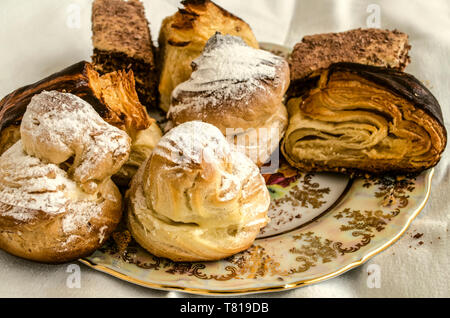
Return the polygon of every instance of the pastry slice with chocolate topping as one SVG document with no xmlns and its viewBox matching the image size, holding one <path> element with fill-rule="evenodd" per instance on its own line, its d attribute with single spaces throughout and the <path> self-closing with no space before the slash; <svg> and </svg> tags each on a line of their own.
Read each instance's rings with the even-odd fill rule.
<svg viewBox="0 0 450 318">
<path fill-rule="evenodd" d="M 136 89 L 138 93 L 140 101 L 148 108 L 157 107 L 158 97 L 157 84 L 158 86 L 158 78 L 155 60 L 155 49 L 152 42 L 151 35 L 148 22 L 146 18 L 143 3 L 137 0 L 131 0 L 127 1 L 119 0 L 94 0 L 92 8 L 92 25 L 94 53 L 92 59 L 96 70 L 103 74 L 120 70 L 133 70 L 136 82 Z"/>
<path fill-rule="evenodd" d="M 410 47 L 408 43 L 408 35 L 396 30 L 393 31 L 370 28 L 368 29 L 356 29 L 338 33 L 330 33 L 305 36 L 300 43 L 296 43 L 290 59 L 291 75 L 291 80 L 295 80 L 303 78 L 307 76 L 314 71 L 327 68 L 333 63 L 344 62 L 356 63 L 397 69 L 403 71 L 410 61 L 408 54 Z"/>
</svg>

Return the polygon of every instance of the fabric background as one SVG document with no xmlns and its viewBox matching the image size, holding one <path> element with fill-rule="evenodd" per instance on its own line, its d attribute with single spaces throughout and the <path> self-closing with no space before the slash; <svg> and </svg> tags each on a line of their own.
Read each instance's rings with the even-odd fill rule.
<svg viewBox="0 0 450 318">
<path fill-rule="evenodd" d="M 305 35 L 326 32 L 335 32 L 368 25 L 378 21 L 380 27 L 392 29 L 396 28 L 410 35 L 412 61 L 406 70 L 424 82 L 440 102 L 449 132 L 450 114 L 449 72 L 450 68 L 450 2 L 444 0 L 424 1 L 414 0 L 381 1 L 285 0 L 216 0 L 218 4 L 247 21 L 253 29 L 258 40 L 292 46 Z M 397 243 L 361 266 L 333 279 L 318 284 L 284 292 L 261 294 L 266 297 L 448 297 L 450 292 L 448 232 L 450 189 L 450 162 L 448 150 L 435 170 L 430 199 L 425 208 L 414 221 L 409 229 Z M 1 0 L 0 7 L 0 97 L 19 87 L 33 82 L 82 59 L 89 60 L 92 49 L 90 25 L 91 0 Z M 81 264 L 81 288 L 70 288 L 66 287 L 67 265 L 54 266 L 38 264 L 19 259 L 0 251 L 0 297 L 198 297 L 178 293 L 159 291 L 136 286 L 91 269 Z M 154 41 L 156 41 L 162 19 L 176 11 L 178 0 L 144 0 Z M 368 282 L 374 263 L 380 271 L 380 288 L 369 288 Z M 374 3 L 379 10 L 380 20 L 372 20 Z M 73 20 L 74 9 L 80 11 L 80 20 Z M 418 233 L 423 235 L 419 240 L 413 237 Z"/>
</svg>

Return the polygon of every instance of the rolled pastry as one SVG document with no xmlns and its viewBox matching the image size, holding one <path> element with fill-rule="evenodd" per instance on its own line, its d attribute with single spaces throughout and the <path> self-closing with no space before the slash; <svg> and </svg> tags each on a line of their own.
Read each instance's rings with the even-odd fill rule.
<svg viewBox="0 0 450 318">
<path fill-rule="evenodd" d="M 287 105 L 290 117 L 289 124 L 282 146 L 282 152 L 291 165 L 306 171 L 328 171 L 384 173 L 388 172 L 403 173 L 415 173 L 431 167 L 437 164 L 446 145 L 447 135 L 439 103 L 428 89 L 413 76 L 396 70 L 353 63 L 336 63 L 326 69 L 317 71 L 305 78 L 295 82 Z"/>
</svg>

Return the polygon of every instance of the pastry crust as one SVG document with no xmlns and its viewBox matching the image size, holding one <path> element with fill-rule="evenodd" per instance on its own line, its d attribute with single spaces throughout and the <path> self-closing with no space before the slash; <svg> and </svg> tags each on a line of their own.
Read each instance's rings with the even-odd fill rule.
<svg viewBox="0 0 450 318">
<path fill-rule="evenodd" d="M 10 126 L 4 129 L 0 132 L 0 156 L 20 139 L 20 126 L 16 125 L 10 125 Z"/>
<path fill-rule="evenodd" d="M 73 186 L 70 191 L 64 191 L 72 196 L 71 201 L 64 210 L 60 210 L 58 214 L 51 214 L 43 210 L 28 208 L 29 204 L 25 199 L 15 204 L 8 204 L 0 199 L 0 248 L 9 253 L 30 260 L 54 264 L 68 262 L 89 255 L 103 245 L 119 222 L 122 214 L 122 198 L 120 192 L 111 180 L 104 182 L 99 188 L 95 195 L 86 195 L 80 188 L 65 180 Z M 0 158 L 0 176 L 10 172 L 18 163 L 31 158 L 21 150 L 22 145 L 20 140 Z M 36 166 L 19 164 L 19 168 L 27 169 L 48 168 L 49 164 Z M 5 179 L 1 178 L 0 183 L 1 194 L 6 191 Z M 62 173 L 56 166 L 52 166 L 51 171 Z M 35 181 L 42 179 L 35 177 Z M 45 195 L 44 191 L 41 196 Z M 78 225 L 83 222 L 82 226 Z"/>
<path fill-rule="evenodd" d="M 174 261 L 200 261 L 221 259 L 246 249 L 252 244 L 260 229 L 268 223 L 267 212 L 270 202 L 270 196 L 258 168 L 244 155 L 230 150 L 230 146 L 218 129 L 210 124 L 199 122 L 188 122 L 173 129 L 163 137 L 146 163 L 142 165 L 132 181 L 130 189 L 127 193 L 129 227 L 133 236 L 140 245 L 156 256 L 169 258 Z"/>
<path fill-rule="evenodd" d="M 148 157 L 162 136 L 162 132 L 155 120 L 149 116 L 146 110 L 139 101 L 134 85 L 134 79 L 132 70 L 128 72 L 122 71 L 113 72 L 101 76 L 93 70 L 89 69 L 89 73 L 90 81 L 96 96 L 100 100 L 102 104 L 107 106 L 108 112 L 104 114 L 104 119 L 109 123 L 127 132 L 132 141 L 130 155 L 129 159 L 113 177 L 113 181 L 120 186 L 127 186 L 139 167 Z"/>
<path fill-rule="evenodd" d="M 33 97 L 24 115 L 20 129 L 21 139 L 5 152 L 0 158 L 0 248 L 12 254 L 32 260 L 50 263 L 66 262 L 89 254 L 101 246 L 120 221 L 122 206 L 121 194 L 110 178 L 128 159 L 130 148 L 130 139 L 125 132 L 106 123 L 89 104 L 74 95 L 53 91 L 42 93 Z"/>
<path fill-rule="evenodd" d="M 288 63 L 282 58 L 265 51 L 252 48 L 246 45 L 244 41 L 238 37 L 216 33 L 207 43 L 201 55 L 192 62 L 193 72 L 189 80 L 177 86 L 173 92 L 171 105 L 167 116 L 173 126 L 193 120 L 198 120 L 212 124 L 220 129 L 227 139 L 259 166 L 265 163 L 277 148 L 287 126 L 287 111 L 282 102 L 284 94 L 289 86 L 289 70 Z"/>
<path fill-rule="evenodd" d="M 325 70 L 316 72 L 295 86 L 302 88 L 296 96 L 292 96 L 287 103 L 290 117 L 289 126 L 281 148 L 283 153 L 290 164 L 302 170 L 311 171 L 367 172 L 372 173 L 418 173 L 437 164 L 446 145 L 447 134 L 438 102 L 427 88 L 411 75 L 396 70 L 351 63 L 336 63 Z"/>
<path fill-rule="evenodd" d="M 224 34 L 239 36 L 251 47 L 258 48 L 259 46 L 248 24 L 217 5 L 213 2 L 208 0 L 190 0 L 181 2 L 185 6 L 173 15 L 168 17 L 163 20 L 159 36 L 159 40 L 161 72 L 159 85 L 160 101 L 160 106 L 164 111 L 168 111 L 172 91 L 178 84 L 188 80 L 191 73 L 191 62 L 200 55 L 208 39 L 218 31 Z"/>
</svg>

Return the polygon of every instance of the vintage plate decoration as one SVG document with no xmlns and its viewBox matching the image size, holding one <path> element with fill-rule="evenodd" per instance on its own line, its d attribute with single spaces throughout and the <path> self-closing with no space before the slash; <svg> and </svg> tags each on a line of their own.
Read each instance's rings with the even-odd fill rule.
<svg viewBox="0 0 450 318">
<path fill-rule="evenodd" d="M 279 168 L 271 174 L 263 174 L 272 199 L 269 211 L 271 221 L 262 231 L 251 248 L 221 261 L 207 262 L 177 263 L 151 255 L 134 242 L 129 232 L 124 228 L 114 233 L 112 238 L 100 249 L 90 256 L 79 261 L 93 268 L 138 285 L 157 289 L 182 291 L 197 294 L 222 295 L 264 292 L 285 290 L 315 283 L 334 277 L 360 265 L 394 243 L 405 231 L 424 206 L 429 196 L 433 169 L 427 170 L 416 176 L 369 176 L 354 178 L 339 174 L 327 173 L 302 173 L 291 167 L 281 158 Z M 285 47 L 262 43 L 263 48 L 286 57 L 290 53 Z M 161 119 L 160 125 L 164 126 L 164 115 L 156 117 Z"/>
</svg>

